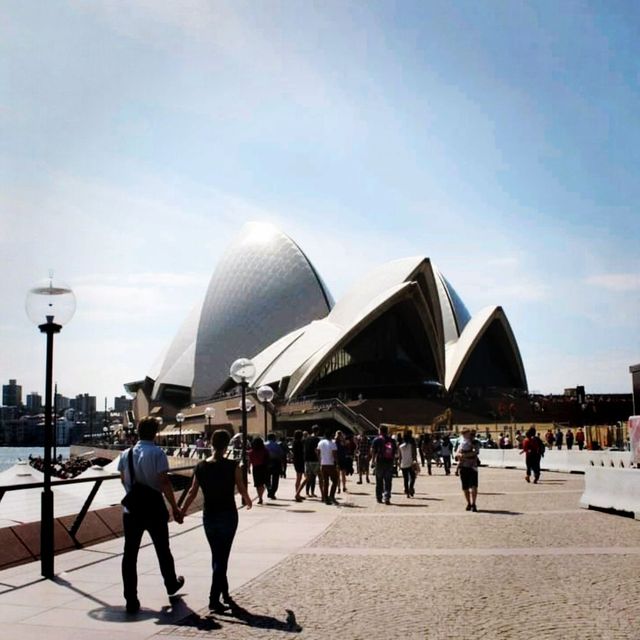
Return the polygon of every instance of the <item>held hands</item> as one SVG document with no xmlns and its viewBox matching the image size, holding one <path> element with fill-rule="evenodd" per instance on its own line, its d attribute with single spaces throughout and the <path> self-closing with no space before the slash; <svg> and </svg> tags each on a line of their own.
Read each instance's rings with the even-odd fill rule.
<svg viewBox="0 0 640 640">
<path fill-rule="evenodd" d="M 184 511 L 176 507 L 172 509 L 172 512 L 173 518 L 178 524 L 182 524 L 184 520 Z"/>
</svg>

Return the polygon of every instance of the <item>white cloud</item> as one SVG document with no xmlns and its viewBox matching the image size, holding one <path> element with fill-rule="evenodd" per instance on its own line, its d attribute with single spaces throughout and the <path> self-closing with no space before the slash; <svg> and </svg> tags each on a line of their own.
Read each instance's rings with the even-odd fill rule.
<svg viewBox="0 0 640 640">
<path fill-rule="evenodd" d="M 610 273 L 591 276 L 585 279 L 585 284 L 592 285 L 614 292 L 640 291 L 640 273 Z"/>
</svg>

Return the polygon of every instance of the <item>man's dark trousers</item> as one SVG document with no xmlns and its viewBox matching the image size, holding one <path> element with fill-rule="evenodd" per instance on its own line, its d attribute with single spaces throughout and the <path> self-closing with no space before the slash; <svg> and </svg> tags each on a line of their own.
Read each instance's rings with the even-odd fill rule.
<svg viewBox="0 0 640 640">
<path fill-rule="evenodd" d="M 162 576 L 168 593 L 175 591 L 177 583 L 174 560 L 170 550 L 168 526 L 168 514 L 165 510 L 143 516 L 137 516 L 127 513 L 123 513 L 124 536 L 125 540 L 122 564 L 122 574 L 124 589 L 124 597 L 127 602 L 134 602 L 137 598 L 137 559 L 142 537 L 145 530 L 149 533 L 156 551 Z"/>
</svg>

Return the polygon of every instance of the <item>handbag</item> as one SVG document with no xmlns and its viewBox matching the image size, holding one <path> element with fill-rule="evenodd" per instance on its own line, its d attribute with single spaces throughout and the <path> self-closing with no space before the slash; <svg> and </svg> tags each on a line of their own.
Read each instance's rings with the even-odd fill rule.
<svg viewBox="0 0 640 640">
<path fill-rule="evenodd" d="M 162 494 L 158 491 L 146 485 L 136 482 L 133 461 L 133 448 L 129 449 L 128 461 L 131 484 L 131 488 L 120 502 L 127 510 L 131 514 L 136 516 L 143 517 L 154 514 L 161 515 L 166 515 L 168 520 L 168 512 L 166 508 Z"/>
</svg>

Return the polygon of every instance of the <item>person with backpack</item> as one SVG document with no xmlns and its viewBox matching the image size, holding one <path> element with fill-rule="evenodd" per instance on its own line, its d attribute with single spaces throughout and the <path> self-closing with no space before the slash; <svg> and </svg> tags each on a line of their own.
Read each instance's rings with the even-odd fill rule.
<svg viewBox="0 0 640 640">
<path fill-rule="evenodd" d="M 384 504 L 389 505 L 391 496 L 393 470 L 397 454 L 397 447 L 396 443 L 388 434 L 388 429 L 386 425 L 379 426 L 379 435 L 374 440 L 371 447 L 372 461 L 375 466 L 376 484 L 376 497 L 378 503 L 382 503 L 384 498 Z"/>
<path fill-rule="evenodd" d="M 183 521 L 183 513 L 177 504 L 168 474 L 169 466 L 167 457 L 163 450 L 153 443 L 161 424 L 155 417 L 145 417 L 139 421 L 137 432 L 139 439 L 135 445 L 123 452 L 119 459 L 118 470 L 130 501 L 125 500 L 123 512 L 124 550 L 122 561 L 122 578 L 127 615 L 139 612 L 137 560 L 143 533 L 147 531 L 154 545 L 167 595 L 172 596 L 184 586 L 184 577 L 176 575 L 174 559 L 170 550 L 168 522 L 169 516 L 163 497 L 168 501 L 175 521 L 181 525 Z M 134 494 L 138 497 L 133 501 Z"/>
<path fill-rule="evenodd" d="M 526 473 L 525 480 L 530 483 L 530 477 L 533 473 L 534 478 L 533 482 L 537 484 L 540 478 L 540 466 L 541 458 L 544 456 L 545 446 L 541 438 L 536 434 L 536 430 L 533 426 L 526 432 L 526 436 L 523 442 L 523 447 L 519 454 L 524 453 L 526 462 Z"/>
</svg>

